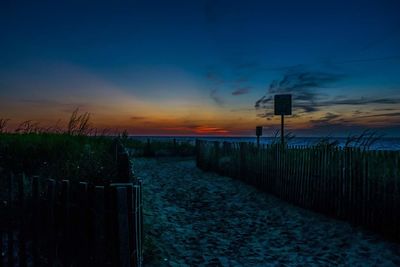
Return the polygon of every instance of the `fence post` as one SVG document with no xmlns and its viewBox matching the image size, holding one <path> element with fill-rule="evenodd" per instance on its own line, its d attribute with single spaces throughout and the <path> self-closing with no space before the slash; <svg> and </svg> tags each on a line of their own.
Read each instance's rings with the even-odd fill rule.
<svg viewBox="0 0 400 267">
<path fill-rule="evenodd" d="M 62 240 L 60 246 L 62 253 L 63 259 L 62 259 L 65 265 L 69 266 L 71 262 L 71 246 L 70 225 L 71 221 L 70 214 L 70 184 L 69 180 L 61 180 L 61 209 L 62 211 L 60 223 L 62 225 L 61 229 L 62 235 Z"/>
<path fill-rule="evenodd" d="M 24 211 L 24 206 L 25 202 L 24 201 L 25 197 L 24 186 L 25 175 L 24 173 L 20 173 L 18 176 L 17 182 L 18 188 L 18 204 L 20 207 L 21 211 Z"/>
<path fill-rule="evenodd" d="M 3 244 L 3 229 L 0 228 L 0 267 L 4 267 L 4 259 Z"/>
<path fill-rule="evenodd" d="M 89 214 L 88 205 L 89 201 L 88 192 L 88 182 L 80 182 L 78 190 L 78 218 L 79 224 L 77 227 L 78 231 L 78 235 L 77 239 L 79 243 L 79 249 L 77 249 L 77 254 L 78 261 L 77 259 L 78 266 L 88 266 L 88 262 L 89 234 L 90 228 L 89 223 L 89 219 L 88 212 Z"/>
<path fill-rule="evenodd" d="M 10 267 L 14 267 L 14 239 L 13 230 L 11 225 L 8 225 L 7 230 L 7 252 L 8 266 Z M 7 207 L 8 215 L 10 216 L 12 212 L 13 204 L 13 187 L 14 175 L 11 171 L 8 176 L 8 186 L 9 184 L 8 193 L 8 198 Z"/>
<path fill-rule="evenodd" d="M 141 194 L 142 186 L 142 182 L 139 178 L 137 181 L 138 182 L 137 186 L 131 183 L 119 183 L 109 184 L 113 190 L 115 201 L 114 200 L 115 209 L 115 215 L 117 219 L 115 223 L 116 230 L 116 234 L 117 238 L 115 243 L 117 248 L 124 245 L 120 238 L 124 234 L 121 229 L 121 227 L 118 228 L 119 223 L 118 218 L 120 218 L 120 212 L 121 208 L 116 200 L 118 198 L 116 188 L 126 188 L 127 192 L 127 206 L 128 214 L 127 212 L 128 224 L 128 231 L 123 238 L 129 237 L 129 255 L 132 266 L 142 266 L 143 259 L 142 254 L 143 235 L 143 231 L 142 200 Z M 117 249 L 115 254 L 116 261 L 120 263 L 121 250 Z M 121 248 L 124 250 L 126 248 Z"/>
<path fill-rule="evenodd" d="M 37 176 L 33 176 L 32 179 L 32 254 L 33 266 L 35 267 L 40 266 L 39 248 L 39 244 L 38 239 L 39 235 L 38 230 L 39 232 L 39 177 Z"/>
<path fill-rule="evenodd" d="M 12 208 L 13 204 L 13 199 L 14 201 L 13 194 L 14 192 L 13 187 L 14 175 L 11 171 L 11 173 L 9 173 L 8 178 L 8 184 L 9 188 L 8 189 L 8 207 L 11 208 Z"/>
<path fill-rule="evenodd" d="M 14 236 L 12 227 L 9 227 L 7 233 L 7 240 L 8 242 L 7 251 L 8 249 L 7 254 L 8 266 L 10 267 L 14 267 Z"/>
<path fill-rule="evenodd" d="M 105 193 L 104 186 L 95 186 L 94 197 L 94 203 L 93 201 L 94 206 L 93 227 L 94 237 L 93 241 L 94 249 L 92 257 L 95 266 L 104 266 L 105 262 L 106 249 L 105 234 Z"/>
<path fill-rule="evenodd" d="M 19 260 L 19 266 L 22 267 L 26 267 L 27 265 L 26 250 L 26 246 L 25 241 L 26 243 L 25 217 L 26 212 L 25 207 L 25 202 L 24 185 L 25 175 L 22 173 L 18 175 L 18 206 L 19 212 L 18 216 L 20 220 L 19 225 L 20 230 L 19 228 L 18 248 L 19 252 L 18 256 Z"/>
<path fill-rule="evenodd" d="M 141 179 L 138 179 L 138 185 L 134 188 L 136 189 L 135 196 L 137 200 L 138 205 L 135 206 L 135 213 L 137 217 L 135 219 L 139 235 L 137 247 L 138 259 L 138 266 L 142 266 L 143 264 L 143 251 L 144 235 L 143 218 L 144 220 L 143 213 L 143 183 Z"/>
<path fill-rule="evenodd" d="M 116 218 L 117 251 L 118 255 L 117 256 L 118 265 L 116 266 L 123 267 L 130 267 L 129 234 L 128 211 L 127 199 L 128 197 L 127 188 L 122 186 L 117 186 L 113 189 L 115 190 Z"/>
<path fill-rule="evenodd" d="M 55 214 L 56 198 L 56 183 L 54 179 L 48 179 L 47 184 L 47 238 L 49 249 L 49 266 L 54 266 L 54 263 L 57 257 L 58 250 L 57 245 L 57 231 Z"/>
</svg>

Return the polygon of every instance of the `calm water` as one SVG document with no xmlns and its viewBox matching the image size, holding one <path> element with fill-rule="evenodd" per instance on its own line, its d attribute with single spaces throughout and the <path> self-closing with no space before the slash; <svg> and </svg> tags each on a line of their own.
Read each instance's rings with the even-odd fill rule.
<svg viewBox="0 0 400 267">
<path fill-rule="evenodd" d="M 240 142 L 256 142 L 256 137 L 189 137 L 185 136 L 185 137 L 154 136 L 150 137 L 142 136 L 132 136 L 131 138 L 145 141 L 148 137 L 150 140 L 161 141 L 171 141 L 175 138 L 179 142 L 185 141 L 186 142 L 195 142 L 196 138 L 202 140 L 217 141 Z M 400 150 L 400 138 L 381 138 L 372 145 L 369 149 L 378 150 Z M 297 137 L 289 141 L 289 145 L 302 145 L 311 146 L 316 144 L 322 138 L 316 137 Z M 273 138 L 267 137 L 263 137 L 260 139 L 262 144 L 270 144 L 273 140 Z M 345 138 L 330 138 L 330 140 L 337 140 L 340 146 L 344 145 L 347 139 Z"/>
</svg>

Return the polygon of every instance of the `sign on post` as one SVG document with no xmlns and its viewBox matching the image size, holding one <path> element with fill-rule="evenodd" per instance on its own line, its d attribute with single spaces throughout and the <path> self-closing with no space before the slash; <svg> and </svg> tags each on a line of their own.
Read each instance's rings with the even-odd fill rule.
<svg viewBox="0 0 400 267">
<path fill-rule="evenodd" d="M 257 142 L 257 146 L 259 146 L 260 135 L 261 137 L 262 135 L 262 126 L 256 126 L 256 130 Z"/>
<path fill-rule="evenodd" d="M 284 145 L 284 115 L 291 115 L 292 113 L 292 95 L 290 94 L 281 94 L 279 95 L 275 95 L 274 98 L 274 114 L 277 115 L 281 115 L 281 144 Z"/>
<path fill-rule="evenodd" d="M 262 126 L 257 126 L 256 129 L 256 136 L 262 136 Z"/>
<path fill-rule="evenodd" d="M 282 94 L 278 95 L 275 95 L 274 100 L 274 111 L 275 115 L 292 115 L 292 95 L 290 94 Z"/>
</svg>

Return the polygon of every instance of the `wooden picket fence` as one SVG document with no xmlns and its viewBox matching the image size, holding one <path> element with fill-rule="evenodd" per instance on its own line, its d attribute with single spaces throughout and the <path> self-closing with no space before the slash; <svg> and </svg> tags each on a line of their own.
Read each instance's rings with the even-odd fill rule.
<svg viewBox="0 0 400 267">
<path fill-rule="evenodd" d="M 366 151 L 355 148 L 338 148 L 297 146 L 284 148 L 279 145 L 264 145 L 258 146 L 252 143 L 240 143 L 216 142 L 197 140 L 196 145 L 197 151 L 196 158 L 198 167 L 208 171 L 214 171 L 222 175 L 236 178 L 253 185 L 286 201 L 330 216 L 348 221 L 354 224 L 364 226 L 400 242 L 400 151 Z"/>
<path fill-rule="evenodd" d="M 123 267 L 142 266 L 143 262 L 143 244 L 142 183 L 140 179 L 135 179 L 127 168 L 131 168 L 127 156 L 117 150 L 116 156 L 120 161 L 118 171 L 121 175 L 129 175 L 131 182 L 115 183 L 111 182 L 100 185 L 84 182 L 76 182 L 67 180 L 57 181 L 50 179 L 43 179 L 37 176 L 27 177 L 23 174 L 17 175 L 10 173 L 8 177 L 8 200 L 1 204 L 0 211 L 0 267 L 29 266 L 119 266 Z"/>
</svg>

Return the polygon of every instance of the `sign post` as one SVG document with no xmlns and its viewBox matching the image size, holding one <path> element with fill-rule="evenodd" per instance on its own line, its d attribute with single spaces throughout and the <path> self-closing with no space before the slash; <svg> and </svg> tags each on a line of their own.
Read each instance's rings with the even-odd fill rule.
<svg viewBox="0 0 400 267">
<path fill-rule="evenodd" d="M 282 147 L 284 144 L 284 116 L 287 115 L 291 115 L 292 113 L 292 95 L 290 94 L 280 94 L 274 96 L 274 114 L 277 115 L 281 115 L 281 141 Z"/>
<path fill-rule="evenodd" d="M 257 126 L 256 129 L 257 143 L 257 147 L 259 147 L 260 141 L 260 136 L 262 136 L 262 126 Z"/>
</svg>

